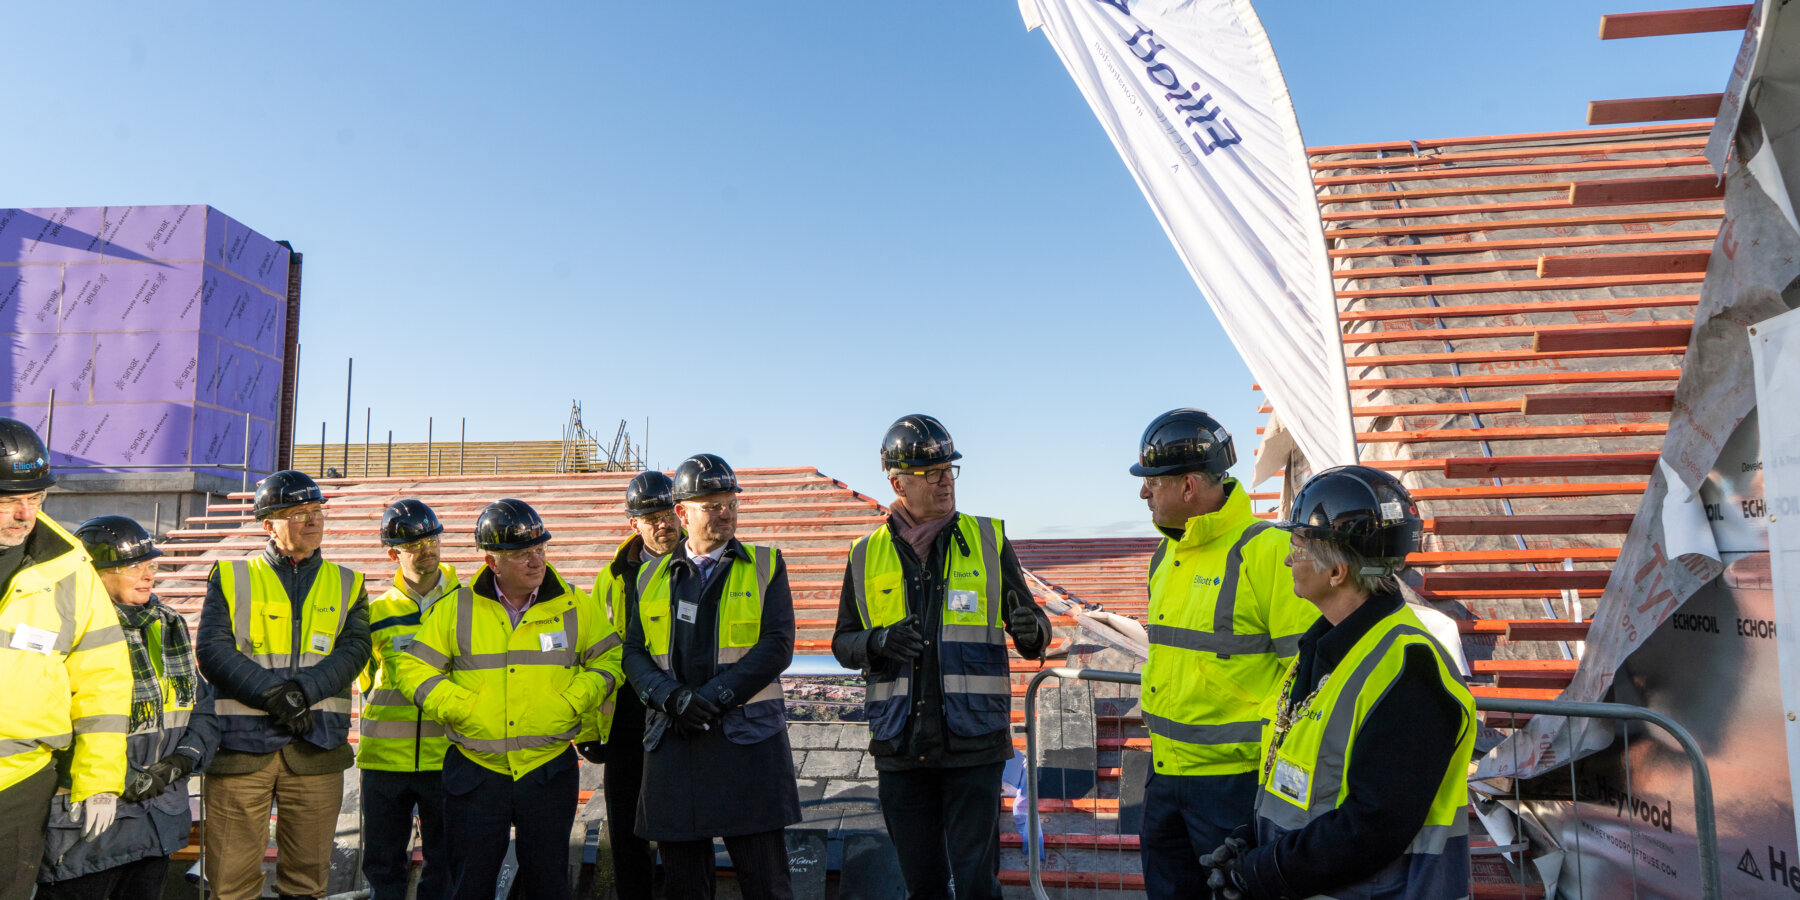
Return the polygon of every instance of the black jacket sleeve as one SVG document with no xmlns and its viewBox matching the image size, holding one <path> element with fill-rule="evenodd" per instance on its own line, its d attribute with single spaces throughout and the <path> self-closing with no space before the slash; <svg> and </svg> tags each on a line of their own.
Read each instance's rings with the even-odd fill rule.
<svg viewBox="0 0 1800 900">
<path fill-rule="evenodd" d="M 334 642 L 333 649 L 323 660 L 312 666 L 301 668 L 293 678 L 301 685 L 308 704 L 316 703 L 326 698 L 336 696 L 348 689 L 367 665 L 372 655 L 372 644 L 366 590 L 360 590 L 342 631 Z"/>
<path fill-rule="evenodd" d="M 699 688 L 698 692 L 727 709 L 742 706 L 756 693 L 779 678 L 792 661 L 796 630 L 792 599 L 784 557 L 778 559 L 763 601 L 760 637 L 743 658 Z M 729 690 L 732 698 L 727 702 L 720 702 L 721 690 Z"/>
<path fill-rule="evenodd" d="M 1244 859 L 1243 870 L 1251 899 L 1309 897 L 1366 880 L 1403 854 L 1425 821 L 1443 773 L 1449 765 L 1462 729 L 1470 727 L 1459 704 L 1443 689 L 1431 649 L 1417 645 L 1408 649 L 1402 672 L 1389 692 L 1370 710 L 1358 735 L 1346 779 L 1349 790 L 1344 804 L 1270 844 L 1251 849 Z"/>
<path fill-rule="evenodd" d="M 661 710 L 667 698 L 683 685 L 658 665 L 647 647 L 637 603 L 633 602 L 627 608 L 627 627 L 623 639 L 622 664 L 627 681 L 647 708 Z"/>
<path fill-rule="evenodd" d="M 197 685 L 196 700 L 183 736 L 174 750 L 195 760 L 194 772 L 203 771 L 210 763 L 218 748 L 221 729 L 215 716 L 214 691 L 210 684 L 204 680 L 200 680 Z"/>
<path fill-rule="evenodd" d="M 218 566 L 216 564 L 208 579 L 206 593 L 199 622 L 195 651 L 201 675 L 214 686 L 220 696 L 262 709 L 262 695 L 279 686 L 285 679 L 262 667 L 238 650 L 232 631 L 229 605 L 219 586 Z"/>
<path fill-rule="evenodd" d="M 1042 659 L 1051 638 L 1051 627 L 1047 614 L 1036 602 L 1010 541 L 1002 548 L 1001 559 L 1004 600 L 1002 612 L 1005 621 L 1009 626 L 1017 615 L 1032 615 L 1038 622 L 1038 640 L 1027 646 L 1014 641 L 1015 650 L 1026 659 Z"/>
<path fill-rule="evenodd" d="M 841 666 L 851 669 L 869 669 L 869 655 L 868 644 L 877 629 L 865 629 L 855 601 L 854 573 L 847 562 L 840 598 L 839 610 L 832 640 L 833 655 Z"/>
</svg>

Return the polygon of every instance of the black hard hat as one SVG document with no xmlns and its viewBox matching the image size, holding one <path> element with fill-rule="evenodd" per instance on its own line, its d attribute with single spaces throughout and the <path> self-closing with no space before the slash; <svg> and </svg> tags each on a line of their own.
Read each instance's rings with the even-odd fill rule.
<svg viewBox="0 0 1800 900">
<path fill-rule="evenodd" d="M 945 426 L 934 417 L 922 414 L 911 414 L 896 420 L 885 433 L 881 449 L 881 458 L 884 468 L 909 469 L 951 462 L 963 457 L 955 450 L 952 438 Z"/>
<path fill-rule="evenodd" d="M 152 536 L 136 521 L 126 516 L 109 515 L 92 518 L 82 523 L 75 531 L 76 536 L 81 540 L 96 569 L 106 569 L 128 565 L 162 556 L 162 551 L 155 546 Z"/>
<path fill-rule="evenodd" d="M 639 473 L 631 480 L 626 489 L 626 507 L 629 517 L 640 517 L 672 509 L 676 502 L 674 494 L 674 482 L 669 476 L 658 470 L 650 470 Z"/>
<path fill-rule="evenodd" d="M 1386 561 L 1382 575 L 1399 567 L 1406 555 L 1419 550 L 1424 523 L 1410 494 L 1394 475 L 1367 466 L 1351 465 L 1326 470 L 1308 480 L 1294 497 L 1290 520 L 1276 523 L 1276 527 L 1305 538 L 1337 543 L 1372 561 Z"/>
<path fill-rule="evenodd" d="M 475 537 L 478 548 L 485 551 L 501 551 L 525 549 L 548 542 L 552 536 L 535 510 L 522 500 L 507 498 L 490 503 L 481 513 L 475 527 Z"/>
<path fill-rule="evenodd" d="M 302 472 L 290 469 L 273 473 L 258 484 L 253 505 L 254 517 L 260 521 L 281 510 L 311 502 L 323 502 L 324 498 L 321 489 L 311 477 Z"/>
<path fill-rule="evenodd" d="M 719 456 L 709 453 L 701 453 L 684 460 L 677 468 L 673 479 L 672 490 L 673 499 L 678 502 L 712 494 L 742 491 L 734 471 L 729 464 Z"/>
<path fill-rule="evenodd" d="M 1217 477 L 1223 477 L 1237 460 L 1232 437 L 1217 420 L 1202 410 L 1184 408 L 1166 412 L 1152 421 L 1141 437 L 1139 462 L 1130 468 L 1130 474 L 1142 477 L 1181 474 L 1203 470 Z"/>
<path fill-rule="evenodd" d="M 0 417 L 0 493 L 32 493 L 47 489 L 57 481 L 51 469 L 49 453 L 44 443 L 31 427 L 16 419 Z"/>
<path fill-rule="evenodd" d="M 408 498 L 391 503 L 385 510 L 380 523 L 380 539 L 384 546 L 398 546 L 441 534 L 444 529 L 431 507 L 419 500 Z"/>
</svg>

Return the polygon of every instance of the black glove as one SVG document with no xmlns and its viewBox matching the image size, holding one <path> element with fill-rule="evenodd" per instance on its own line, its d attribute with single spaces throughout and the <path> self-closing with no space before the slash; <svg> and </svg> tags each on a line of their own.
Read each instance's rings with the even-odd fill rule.
<svg viewBox="0 0 1800 900">
<path fill-rule="evenodd" d="M 308 710 L 308 705 L 303 690 L 297 681 L 287 680 L 261 695 L 261 703 L 263 710 L 276 719 L 286 721 Z"/>
<path fill-rule="evenodd" d="M 187 777 L 195 767 L 195 761 L 185 754 L 174 753 L 146 767 L 131 778 L 121 798 L 126 803 L 140 803 L 161 795 L 170 785 Z"/>
<path fill-rule="evenodd" d="M 876 629 L 868 644 L 871 654 L 908 662 L 919 657 L 923 649 L 923 639 L 918 629 L 919 619 L 915 613 L 892 625 Z"/>
<path fill-rule="evenodd" d="M 1231 837 L 1212 852 L 1201 856 L 1199 862 L 1207 873 L 1207 887 L 1211 890 L 1214 900 L 1243 900 L 1247 895 L 1247 888 L 1242 872 L 1244 854 L 1248 847 L 1247 841 L 1240 837 Z"/>
<path fill-rule="evenodd" d="M 1025 603 L 1014 607 L 1013 614 L 1005 627 L 1012 637 L 1016 647 L 1037 647 L 1042 638 L 1036 615 Z"/>
<path fill-rule="evenodd" d="M 707 698 L 684 686 L 669 695 L 664 704 L 664 710 L 673 720 L 675 725 L 685 734 L 695 734 L 709 729 L 710 724 L 720 716 L 721 709 Z"/>
<path fill-rule="evenodd" d="M 598 764 L 604 763 L 603 750 L 604 744 L 599 741 L 585 741 L 574 744 L 577 754 L 589 763 Z"/>
</svg>

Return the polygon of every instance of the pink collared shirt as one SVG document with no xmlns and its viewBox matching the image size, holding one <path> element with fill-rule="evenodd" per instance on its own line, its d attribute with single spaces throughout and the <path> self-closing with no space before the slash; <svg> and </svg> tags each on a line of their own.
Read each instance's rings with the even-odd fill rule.
<svg viewBox="0 0 1800 900">
<path fill-rule="evenodd" d="M 516 628 L 521 621 L 523 613 L 533 605 L 541 587 L 535 588 L 524 598 L 522 603 L 516 606 L 501 587 L 498 578 L 494 578 L 494 586 L 496 597 L 508 613 L 512 627 Z"/>
</svg>

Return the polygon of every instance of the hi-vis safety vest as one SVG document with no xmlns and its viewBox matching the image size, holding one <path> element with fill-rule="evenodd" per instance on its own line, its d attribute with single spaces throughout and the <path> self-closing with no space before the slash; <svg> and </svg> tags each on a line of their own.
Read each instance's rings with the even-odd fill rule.
<svg viewBox="0 0 1800 900">
<path fill-rule="evenodd" d="M 622 679 L 620 638 L 590 597 L 570 585 L 549 566 L 535 602 L 522 613 L 516 627 L 502 602 L 473 589 L 483 581 L 484 566 L 454 597 L 441 600 L 424 619 L 408 650 L 397 659 L 399 682 L 428 717 L 444 724 L 448 740 L 473 762 L 517 780 L 565 752 L 594 705 L 610 699 Z"/>
<path fill-rule="evenodd" d="M 1264 699 L 1277 688 L 1285 668 L 1284 659 L 1296 655 L 1300 635 L 1318 618 L 1317 607 L 1293 594 L 1292 572 L 1284 564 L 1289 542 L 1286 534 L 1254 518 L 1245 489 L 1234 479 L 1228 479 L 1229 493 L 1221 510 L 1191 519 L 1179 541 L 1164 540 L 1150 561 L 1147 627 L 1150 657 L 1142 669 L 1142 709 L 1152 740 L 1154 771 L 1161 775 L 1223 775 L 1256 772 Z"/>
<path fill-rule="evenodd" d="M 284 676 L 321 663 L 331 653 L 363 588 L 363 575 L 328 561 L 321 561 L 306 598 L 300 603 L 301 618 L 294 619 L 294 608 L 279 575 L 261 554 L 248 560 L 214 563 L 219 585 L 228 605 L 236 649 L 261 667 Z M 295 740 L 262 710 L 221 695 L 215 702 L 223 748 L 248 753 L 270 753 Z M 347 743 L 351 709 L 351 690 L 347 684 L 342 692 L 312 704 L 314 719 L 311 732 L 301 737 L 325 750 Z"/>
<path fill-rule="evenodd" d="M 1343 805 L 1348 795 L 1347 771 L 1364 718 L 1400 676 L 1409 646 L 1430 647 L 1444 688 L 1461 706 L 1464 714 L 1462 731 L 1424 823 L 1403 855 L 1366 882 L 1333 892 L 1334 896 L 1401 898 L 1423 900 L 1468 896 L 1470 873 L 1468 826 L 1467 772 L 1476 734 L 1474 701 L 1451 660 L 1412 611 L 1403 605 L 1364 634 L 1318 689 L 1307 713 L 1292 726 L 1278 749 L 1273 746 L 1274 727 L 1265 728 L 1261 752 L 1275 755 L 1258 793 L 1257 813 L 1260 842 L 1265 844 Z M 1279 689 L 1269 696 L 1263 711 L 1273 721 L 1280 702 Z M 1298 704 L 1307 691 L 1295 684 L 1293 702 Z"/>
<path fill-rule="evenodd" d="M 745 657 L 761 636 L 764 597 L 775 571 L 780 552 L 773 548 L 740 544 L 749 557 L 733 557 L 717 611 L 715 664 L 718 672 L 725 671 Z M 669 572 L 672 555 L 667 555 L 640 569 L 638 584 L 638 613 L 647 648 L 659 667 L 673 678 L 671 661 L 673 614 Z M 785 730 L 785 698 L 779 678 L 775 678 L 739 707 L 727 710 L 721 720 L 722 731 L 729 740 L 741 744 L 755 744 Z"/>
<path fill-rule="evenodd" d="M 359 725 L 358 767 L 373 770 L 411 772 L 440 770 L 448 742 L 443 724 L 426 717 L 400 685 L 396 660 L 410 647 L 426 613 L 445 597 L 453 594 L 459 587 L 455 568 L 447 564 L 439 564 L 439 582 L 425 599 L 424 608 L 404 591 L 398 581 L 370 605 L 372 657 L 358 684 L 365 698 Z"/>
<path fill-rule="evenodd" d="M 637 552 L 642 554 L 643 542 L 640 536 L 633 534 L 617 548 L 611 562 L 600 570 L 594 586 L 593 599 L 601 605 L 621 638 L 626 632 L 628 613 L 628 603 L 633 585 L 628 585 L 624 576 L 615 572 L 615 567 L 621 566 L 628 553 Z M 589 716 L 577 738 L 577 742 L 609 740 L 616 710 L 616 692 Z"/>
<path fill-rule="evenodd" d="M 977 737 L 1008 728 L 1012 697 L 1005 634 L 1002 624 L 1003 589 L 1000 562 L 1004 538 L 1002 521 L 959 513 L 951 552 L 945 553 L 946 589 L 938 639 L 939 667 L 946 722 L 951 731 L 965 737 Z M 901 559 L 887 523 L 852 545 L 850 564 L 858 611 L 865 629 L 892 625 L 908 616 L 908 599 Z M 902 732 L 909 714 L 912 665 L 891 663 L 868 669 L 865 705 L 874 740 L 892 740 Z M 934 602 L 935 598 L 915 598 L 919 604 Z"/>
<path fill-rule="evenodd" d="M 68 550 L 17 571 L 0 603 L 0 790 L 14 786 L 52 763 L 52 750 L 69 751 L 70 802 L 79 802 L 98 792 L 122 793 L 126 772 L 126 736 L 133 679 L 119 619 L 80 542 L 41 512 L 33 534 L 28 540 L 35 543 L 58 539 Z"/>
</svg>

